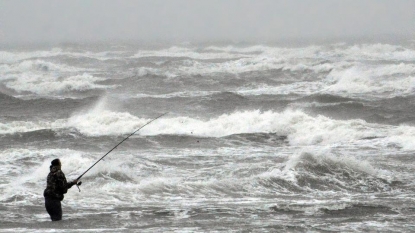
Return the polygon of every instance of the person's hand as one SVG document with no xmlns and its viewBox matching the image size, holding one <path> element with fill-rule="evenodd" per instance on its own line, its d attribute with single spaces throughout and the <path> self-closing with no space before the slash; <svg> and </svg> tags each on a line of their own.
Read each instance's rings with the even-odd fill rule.
<svg viewBox="0 0 415 233">
<path fill-rule="evenodd" d="M 71 182 L 76 185 L 78 183 L 78 179 L 75 179 L 75 180 Z"/>
</svg>

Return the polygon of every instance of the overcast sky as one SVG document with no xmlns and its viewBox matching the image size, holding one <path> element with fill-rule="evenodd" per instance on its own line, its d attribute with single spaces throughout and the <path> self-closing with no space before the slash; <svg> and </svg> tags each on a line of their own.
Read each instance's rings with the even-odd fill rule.
<svg viewBox="0 0 415 233">
<path fill-rule="evenodd" d="M 392 35 L 410 35 L 415 33 L 415 0 L 134 0 L 112 0 L 72 0 L 68 1 L 48 0 L 0 0 L 0 42 L 4 44 L 35 42 L 64 42 L 77 41 L 120 40 L 209 41 L 229 40 L 244 41 L 269 41 L 287 38 L 328 38 L 374 36 L 387 34 Z"/>
</svg>

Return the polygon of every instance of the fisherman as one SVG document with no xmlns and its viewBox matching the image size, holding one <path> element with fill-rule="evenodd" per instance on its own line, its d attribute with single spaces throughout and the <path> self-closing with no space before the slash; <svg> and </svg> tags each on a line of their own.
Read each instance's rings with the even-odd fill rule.
<svg viewBox="0 0 415 233">
<path fill-rule="evenodd" d="M 45 205 L 47 211 L 50 216 L 52 221 L 58 221 L 62 219 L 62 213 L 61 202 L 64 198 L 64 194 L 68 192 L 66 191 L 78 183 L 78 179 L 68 183 L 64 174 L 61 170 L 61 163 L 59 159 L 55 159 L 51 162 L 50 171 L 47 177 L 47 186 L 44 191 Z"/>
</svg>

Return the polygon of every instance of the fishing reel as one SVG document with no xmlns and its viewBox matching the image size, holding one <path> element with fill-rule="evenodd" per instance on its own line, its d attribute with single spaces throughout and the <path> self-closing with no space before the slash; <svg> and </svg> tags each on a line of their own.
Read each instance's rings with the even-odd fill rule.
<svg viewBox="0 0 415 233">
<path fill-rule="evenodd" d="M 76 183 L 77 189 L 78 187 L 79 192 L 81 192 L 80 188 L 79 187 L 82 183 L 82 181 L 78 181 L 80 182 Z"/>
</svg>

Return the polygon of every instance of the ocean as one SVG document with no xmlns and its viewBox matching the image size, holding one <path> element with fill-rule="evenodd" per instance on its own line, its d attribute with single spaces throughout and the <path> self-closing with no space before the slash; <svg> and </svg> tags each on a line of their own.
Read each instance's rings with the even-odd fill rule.
<svg viewBox="0 0 415 233">
<path fill-rule="evenodd" d="M 195 45 L 188 43 L 171 46 L 145 46 L 121 44 L 93 45 L 66 44 L 54 47 L 5 48 L 0 53 L 0 232 L 415 232 L 415 41 L 404 43 L 339 43 L 296 46 L 223 44 L 219 45 Z M 67 192 L 62 203 L 64 220 L 52 223 L 44 207 L 43 194 L 51 160 L 61 158 L 62 169 L 69 181 L 75 179 L 124 138 L 149 121 L 164 113 L 168 113 L 146 126 L 128 139 L 84 175 L 79 191 L 75 186 Z"/>
</svg>

